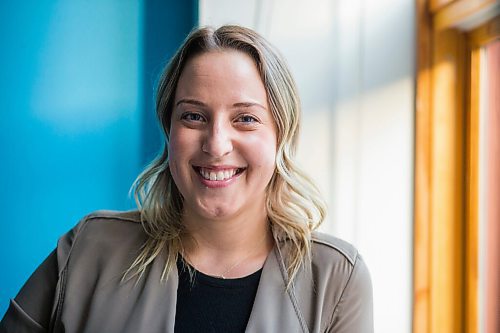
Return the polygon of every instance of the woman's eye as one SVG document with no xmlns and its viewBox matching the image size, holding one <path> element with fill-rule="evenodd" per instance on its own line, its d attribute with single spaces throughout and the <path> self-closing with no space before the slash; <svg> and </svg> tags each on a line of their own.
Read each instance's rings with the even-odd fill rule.
<svg viewBox="0 0 500 333">
<path fill-rule="evenodd" d="M 255 117 L 248 115 L 243 115 L 238 118 L 238 122 L 245 123 L 254 123 L 259 121 L 255 118 Z"/>
<path fill-rule="evenodd" d="M 202 115 L 197 113 L 184 113 L 181 118 L 184 120 L 192 122 L 199 122 L 204 121 L 204 119 Z"/>
</svg>

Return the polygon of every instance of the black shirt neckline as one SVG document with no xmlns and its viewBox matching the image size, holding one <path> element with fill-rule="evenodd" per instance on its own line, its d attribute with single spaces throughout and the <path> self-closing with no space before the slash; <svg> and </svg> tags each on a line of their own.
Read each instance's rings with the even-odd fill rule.
<svg viewBox="0 0 500 333">
<path fill-rule="evenodd" d="M 226 288 L 243 288 L 248 286 L 253 285 L 259 281 L 263 268 L 260 269 L 246 276 L 238 278 L 224 278 L 208 275 L 198 270 L 188 263 L 183 257 L 179 255 L 179 259 L 177 261 L 177 266 L 179 273 L 179 277 L 190 278 L 188 267 L 192 270 L 195 283 L 199 283 L 212 286 Z"/>
</svg>

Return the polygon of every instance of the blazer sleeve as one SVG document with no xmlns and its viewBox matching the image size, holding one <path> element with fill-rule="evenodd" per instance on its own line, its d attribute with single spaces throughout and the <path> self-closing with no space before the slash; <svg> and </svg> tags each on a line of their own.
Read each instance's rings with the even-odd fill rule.
<svg viewBox="0 0 500 333">
<path fill-rule="evenodd" d="M 53 251 L 48 256 L 29 278 L 15 298 L 11 300 L 10 305 L 0 324 L 0 333 L 11 333 L 46 332 L 50 331 L 53 323 L 53 315 L 57 307 L 60 293 L 64 286 L 61 282 L 61 277 L 70 255 L 72 247 L 80 230 L 86 224 L 86 219 L 83 219 L 72 229 L 61 237 L 58 241 L 57 248 Z"/>
<path fill-rule="evenodd" d="M 49 255 L 30 277 L 24 285 L 16 297 L 10 301 L 10 305 L 0 324 L 0 333 L 18 332 L 20 333 L 37 332 L 47 332 L 49 325 L 56 287 L 58 280 L 58 273 L 57 254 L 54 249 Z"/>
<path fill-rule="evenodd" d="M 332 324 L 328 332 L 333 333 L 371 333 L 374 331 L 373 324 L 373 296 L 372 285 L 370 275 L 366 265 L 362 259 L 358 254 L 350 277 L 343 291 L 340 299 L 335 309 Z"/>
</svg>

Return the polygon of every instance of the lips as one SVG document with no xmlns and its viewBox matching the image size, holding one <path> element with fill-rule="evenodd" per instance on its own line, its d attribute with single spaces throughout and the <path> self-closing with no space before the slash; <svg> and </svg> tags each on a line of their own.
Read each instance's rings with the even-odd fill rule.
<svg viewBox="0 0 500 333">
<path fill-rule="evenodd" d="M 226 181 L 231 179 L 235 176 L 240 174 L 247 168 L 225 167 L 205 167 L 193 166 L 194 170 L 204 179 L 208 181 Z"/>
</svg>

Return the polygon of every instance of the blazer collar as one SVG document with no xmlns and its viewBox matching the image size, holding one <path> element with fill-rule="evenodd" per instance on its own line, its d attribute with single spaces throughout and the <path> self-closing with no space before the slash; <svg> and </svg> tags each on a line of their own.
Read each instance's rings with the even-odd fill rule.
<svg viewBox="0 0 500 333">
<path fill-rule="evenodd" d="M 293 286 L 287 292 L 286 287 L 287 274 L 280 248 L 276 243 L 273 249 L 268 256 L 265 262 L 250 317 L 247 325 L 246 332 L 308 332 L 307 326 L 304 321 L 296 299 Z"/>
<path fill-rule="evenodd" d="M 293 285 L 287 292 L 286 287 L 287 275 L 280 246 L 276 244 L 269 254 L 264 264 L 252 310 L 246 329 L 247 333 L 260 332 L 300 332 L 307 333 L 308 329 L 297 301 Z M 178 271 L 176 266 L 174 266 L 166 283 L 169 291 L 174 295 L 168 302 L 169 304 L 165 319 L 166 326 L 168 327 L 167 331 L 174 332 L 175 315 L 178 281 Z"/>
</svg>

